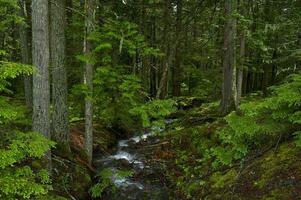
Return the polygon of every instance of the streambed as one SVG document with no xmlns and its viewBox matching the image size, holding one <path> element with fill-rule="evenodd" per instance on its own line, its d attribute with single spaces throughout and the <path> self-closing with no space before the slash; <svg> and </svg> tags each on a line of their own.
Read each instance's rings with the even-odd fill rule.
<svg viewBox="0 0 301 200">
<path fill-rule="evenodd" d="M 114 186 L 106 190 L 101 199 L 108 200 L 141 200 L 145 199 L 150 200 L 165 200 L 169 199 L 168 190 L 168 185 L 166 182 L 164 174 L 166 169 L 165 165 L 153 159 L 152 158 L 155 149 L 151 147 L 161 143 L 159 136 L 157 138 L 154 130 L 143 134 L 138 134 L 131 138 L 127 139 L 119 140 L 116 151 L 112 155 L 100 156 L 96 157 L 94 164 L 98 169 L 100 171 L 104 169 L 109 169 L 117 174 L 118 171 L 131 171 L 132 175 L 128 177 L 122 177 L 115 175 L 111 176 L 110 178 Z M 167 120 L 166 123 L 171 123 L 173 120 Z"/>
</svg>

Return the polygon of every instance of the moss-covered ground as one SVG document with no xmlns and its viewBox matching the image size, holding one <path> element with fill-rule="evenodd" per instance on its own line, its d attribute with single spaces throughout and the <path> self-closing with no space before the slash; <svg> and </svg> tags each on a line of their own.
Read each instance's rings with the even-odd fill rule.
<svg viewBox="0 0 301 200">
<path fill-rule="evenodd" d="M 168 161 L 168 169 L 167 174 L 171 187 L 171 193 L 174 199 L 182 199 L 221 200 L 219 199 L 232 200 L 296 200 L 301 199 L 301 150 L 297 148 L 293 140 L 289 138 L 285 138 L 277 142 L 273 145 L 264 145 L 260 148 L 251 150 L 248 155 L 228 166 L 224 166 L 214 167 L 214 158 L 210 157 L 206 158 L 206 151 L 212 147 L 218 144 L 216 130 L 221 127 L 225 126 L 225 122 L 211 106 L 201 106 L 193 107 L 193 106 L 176 114 L 178 121 L 171 126 L 164 136 L 165 140 L 170 141 L 170 144 L 165 146 L 160 155 L 170 155 L 166 158 Z"/>
</svg>

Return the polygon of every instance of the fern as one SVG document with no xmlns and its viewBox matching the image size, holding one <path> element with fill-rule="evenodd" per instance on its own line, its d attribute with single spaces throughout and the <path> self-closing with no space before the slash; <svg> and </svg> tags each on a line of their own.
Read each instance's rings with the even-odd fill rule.
<svg viewBox="0 0 301 200">
<path fill-rule="evenodd" d="M 212 148 L 212 154 L 217 157 L 217 162 L 227 165 L 229 165 L 234 161 L 242 158 L 247 155 L 250 149 L 258 146 L 266 144 L 266 138 L 270 141 L 275 141 L 281 134 L 285 133 L 289 134 L 290 133 L 289 129 L 297 125 L 301 125 L 301 111 L 300 113 L 301 105 L 301 75 L 291 75 L 284 83 L 278 86 L 271 87 L 272 95 L 264 99 L 252 101 L 241 105 L 241 113 L 239 115 L 235 112 L 230 113 L 225 119 L 227 123 L 226 127 L 219 130 L 218 135 L 223 147 L 216 147 Z M 300 133 L 296 131 L 295 136 L 297 146 L 301 146 L 300 139 Z M 223 152 L 229 152 L 227 153 L 221 153 Z"/>
</svg>

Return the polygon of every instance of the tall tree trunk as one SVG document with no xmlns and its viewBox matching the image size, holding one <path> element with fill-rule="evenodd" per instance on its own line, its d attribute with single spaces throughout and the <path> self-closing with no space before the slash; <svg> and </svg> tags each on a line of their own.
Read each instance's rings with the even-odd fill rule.
<svg viewBox="0 0 301 200">
<path fill-rule="evenodd" d="M 155 97 L 157 92 L 156 81 L 157 70 L 156 58 L 153 56 L 151 56 L 150 59 L 150 77 L 149 75 L 150 89 L 149 87 L 150 91 L 149 92 L 151 97 Z M 154 17 L 152 18 L 151 35 L 151 44 L 154 48 L 156 44 L 156 18 Z"/>
<path fill-rule="evenodd" d="M 21 25 L 19 30 L 20 36 L 21 55 L 23 64 L 30 64 L 30 49 L 28 35 L 27 28 L 25 25 Z M 25 75 L 23 76 L 24 80 L 24 91 L 26 104 L 28 108 L 32 108 L 32 76 L 30 75 Z M 27 9 L 26 0 L 21 0 L 19 1 L 20 7 L 20 16 L 25 19 L 24 20 L 26 23 L 28 18 L 28 13 Z"/>
<path fill-rule="evenodd" d="M 298 40 L 298 48 L 300 48 L 301 50 L 301 30 L 299 31 Z M 299 69 L 300 71 L 301 67 L 301 61 L 299 61 L 301 60 L 297 61 L 297 69 Z"/>
<path fill-rule="evenodd" d="M 265 63 L 263 67 L 263 73 L 261 89 L 262 89 L 264 96 L 267 96 L 268 94 L 268 89 L 270 82 L 270 76 L 272 69 L 272 64 L 268 63 Z M 267 23 L 273 24 L 274 22 L 273 13 L 272 11 L 273 1 L 269 0 L 266 0 L 265 3 L 264 11 L 265 13 L 264 18 Z M 269 39 L 270 37 L 273 38 L 273 36 L 270 32 L 268 35 Z"/>
<path fill-rule="evenodd" d="M 246 32 L 244 27 L 243 26 L 241 31 L 240 38 L 240 42 L 239 61 L 239 66 L 237 74 L 237 91 L 235 101 L 235 105 L 237 111 L 239 108 L 241 98 L 242 94 L 242 90 L 244 73 L 244 65 L 245 55 L 246 37 L 245 39 Z M 245 15 L 245 10 L 244 6 L 246 6 L 243 1 L 240 3 L 241 14 L 244 15 Z"/>
<path fill-rule="evenodd" d="M 225 8 L 226 20 L 224 36 L 223 55 L 223 75 L 222 96 L 222 100 L 220 104 L 220 109 L 222 113 L 228 113 L 230 110 L 234 102 L 233 101 L 233 77 L 234 79 L 233 73 L 235 66 L 235 39 L 236 25 L 236 21 L 233 15 L 235 11 L 236 7 L 236 0 L 226 0 L 225 3 Z"/>
<path fill-rule="evenodd" d="M 160 81 L 159 87 L 157 91 L 156 98 L 159 99 L 159 98 L 163 99 L 165 98 L 164 91 L 165 86 L 166 88 L 166 84 L 168 77 L 168 71 L 169 67 L 168 64 L 170 63 L 166 62 L 165 61 L 165 65 L 163 69 L 163 73 Z"/>
<path fill-rule="evenodd" d="M 164 25 L 162 42 L 163 42 L 162 48 L 164 49 L 165 57 L 163 58 L 162 65 L 162 74 L 158 89 L 157 91 L 156 98 L 160 98 L 163 99 L 167 96 L 168 90 L 167 86 L 168 82 L 170 62 L 171 61 L 170 42 L 171 36 L 170 31 L 171 33 L 170 26 L 170 15 L 172 7 L 170 0 L 166 0 L 164 6 Z"/>
<path fill-rule="evenodd" d="M 235 105 L 236 109 L 240 108 L 239 107 L 242 94 L 243 79 L 244 73 L 244 69 L 245 51 L 245 31 L 243 30 L 240 37 L 240 65 L 238 69 L 237 78 L 237 95 Z"/>
<path fill-rule="evenodd" d="M 50 4 L 50 56 L 51 60 L 52 80 L 52 101 L 53 105 L 52 124 L 52 136 L 55 141 L 60 144 L 65 145 L 69 150 L 69 121 L 68 117 L 67 94 L 67 87 L 66 60 L 66 40 L 65 36 L 66 18 L 66 0 L 53 0 Z"/>
<path fill-rule="evenodd" d="M 89 96 L 85 98 L 85 148 L 88 158 L 89 163 L 91 164 L 92 160 L 93 152 L 93 104 L 91 99 L 93 95 L 93 66 L 91 63 L 87 62 L 85 65 L 84 83 L 86 84 L 89 92 Z M 85 0 L 85 14 L 86 12 L 85 26 L 86 30 L 84 42 L 84 53 L 87 57 L 91 56 L 92 49 L 92 45 L 91 43 L 87 38 L 91 33 L 93 30 L 93 25 L 95 13 L 94 5 L 93 0 Z"/>
<path fill-rule="evenodd" d="M 33 130 L 42 134 L 47 138 L 50 138 L 50 118 L 49 114 L 50 106 L 50 96 L 49 73 L 49 26 L 48 13 L 49 15 L 48 6 L 48 0 L 32 0 L 32 57 L 33 65 L 36 67 L 37 71 L 33 76 Z M 51 170 L 51 153 L 50 150 L 47 154 L 48 162 L 48 166 Z"/>
<path fill-rule="evenodd" d="M 181 94 L 181 71 L 181 66 L 182 58 L 181 54 L 182 38 L 182 27 L 183 29 L 182 17 L 183 1 L 181 0 L 177 0 L 177 4 L 176 28 L 176 34 L 175 39 L 176 43 L 175 54 L 175 60 L 174 65 L 172 69 L 173 69 L 172 78 L 173 76 L 173 95 L 176 96 L 180 96 Z"/>
</svg>

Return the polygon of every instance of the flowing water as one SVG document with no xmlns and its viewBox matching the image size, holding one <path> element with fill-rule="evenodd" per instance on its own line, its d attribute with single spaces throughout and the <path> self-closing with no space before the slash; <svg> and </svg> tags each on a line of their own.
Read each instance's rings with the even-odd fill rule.
<svg viewBox="0 0 301 200">
<path fill-rule="evenodd" d="M 142 135 L 138 135 L 126 140 L 120 140 L 118 143 L 117 149 L 115 153 L 111 155 L 100 157 L 95 160 L 95 164 L 100 170 L 103 169 L 108 168 L 115 172 L 119 170 L 129 170 L 133 172 L 133 175 L 129 177 L 112 176 L 111 180 L 115 186 L 108 190 L 107 190 L 102 198 L 106 200 L 141 200 L 145 199 L 150 200 L 168 200 L 168 189 L 164 180 L 164 165 L 150 160 L 147 155 L 152 154 L 154 149 L 146 147 L 155 144 L 161 141 L 155 136 L 154 132 L 147 132 Z M 169 120 L 165 123 L 170 123 L 173 121 Z"/>
</svg>

